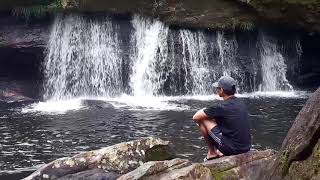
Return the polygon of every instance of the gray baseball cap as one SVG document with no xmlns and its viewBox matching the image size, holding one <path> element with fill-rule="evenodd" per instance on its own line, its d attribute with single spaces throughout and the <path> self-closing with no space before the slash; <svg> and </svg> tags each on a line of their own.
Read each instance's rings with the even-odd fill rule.
<svg viewBox="0 0 320 180">
<path fill-rule="evenodd" d="M 236 83 L 237 84 L 235 80 L 231 77 L 227 76 L 222 76 L 217 82 L 213 83 L 213 87 L 219 87 L 224 89 L 225 90 L 231 91 L 233 90 L 233 86 L 236 87 Z"/>
</svg>

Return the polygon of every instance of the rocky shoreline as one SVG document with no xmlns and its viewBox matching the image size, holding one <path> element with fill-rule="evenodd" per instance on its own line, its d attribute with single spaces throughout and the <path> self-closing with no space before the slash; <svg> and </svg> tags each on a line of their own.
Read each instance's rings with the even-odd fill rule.
<svg viewBox="0 0 320 180">
<path fill-rule="evenodd" d="M 121 143 L 108 147 L 93 151 L 86 152 L 70 157 L 58 159 L 43 166 L 32 174 L 25 178 L 25 180 L 38 179 L 116 179 L 124 180 L 135 179 L 293 179 L 320 179 L 320 174 L 318 170 L 320 166 L 319 146 L 320 148 L 320 88 L 309 98 L 309 99 L 298 115 L 292 127 L 289 131 L 282 145 L 281 149 L 277 153 L 273 150 L 255 151 L 233 156 L 228 156 L 201 163 L 194 163 L 186 159 L 177 158 L 171 153 L 169 142 L 158 138 L 149 137 L 144 139 Z"/>
</svg>

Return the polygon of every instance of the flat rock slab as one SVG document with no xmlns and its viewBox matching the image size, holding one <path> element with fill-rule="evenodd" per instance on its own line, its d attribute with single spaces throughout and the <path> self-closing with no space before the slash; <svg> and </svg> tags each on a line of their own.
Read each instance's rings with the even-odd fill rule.
<svg viewBox="0 0 320 180">
<path fill-rule="evenodd" d="M 166 149 L 169 142 L 156 138 L 149 137 L 144 139 L 127 142 L 118 144 L 108 147 L 97 150 L 85 152 L 74 156 L 58 159 L 47 164 L 43 166 L 35 172 L 29 176 L 25 178 L 25 180 L 36 179 L 56 179 L 62 177 L 66 175 L 97 168 L 117 173 L 122 174 L 126 173 L 138 167 L 145 162 L 151 159 L 158 159 L 165 158 L 161 160 L 169 159 L 169 155 L 165 155 Z M 157 155 L 160 153 L 160 156 Z"/>
</svg>

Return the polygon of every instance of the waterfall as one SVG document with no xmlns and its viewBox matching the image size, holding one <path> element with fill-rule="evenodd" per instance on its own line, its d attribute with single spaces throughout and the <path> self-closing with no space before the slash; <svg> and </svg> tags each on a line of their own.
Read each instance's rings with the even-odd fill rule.
<svg viewBox="0 0 320 180">
<path fill-rule="evenodd" d="M 226 35 L 224 32 L 218 31 L 217 30 L 216 41 L 216 46 L 217 44 L 219 54 L 217 67 L 218 65 L 219 69 L 215 68 L 218 73 L 216 73 L 215 77 L 219 76 L 218 78 L 223 75 L 226 76 L 230 76 L 237 80 L 238 84 L 238 86 L 243 89 L 238 89 L 241 90 L 248 89 L 252 90 L 255 88 L 249 87 L 250 88 L 244 86 L 248 86 L 245 81 L 246 77 L 245 76 L 245 71 L 240 63 L 237 59 L 238 53 L 238 44 L 234 33 L 230 35 Z M 250 66 L 255 66 L 255 64 L 251 62 Z"/>
<path fill-rule="evenodd" d="M 114 97 L 123 94 L 127 94 L 138 97 L 144 96 L 209 95 L 213 93 L 212 83 L 216 81 L 221 75 L 230 75 L 238 81 L 239 92 L 293 90 L 286 76 L 287 69 L 285 56 L 279 47 L 278 42 L 272 37 L 260 32 L 257 39 L 248 43 L 255 44 L 247 47 L 234 32 L 208 32 L 183 29 L 171 29 L 160 21 L 139 16 L 135 16 L 124 26 L 115 20 L 107 17 L 97 19 L 72 15 L 57 16 L 52 28 L 43 70 L 45 76 L 44 91 L 44 99 L 60 100 L 84 96 L 89 97 L 101 96 Z"/>
<path fill-rule="evenodd" d="M 203 33 L 199 32 L 192 32 L 188 30 L 181 30 L 179 34 L 181 41 L 183 58 L 182 59 L 184 70 L 186 72 L 185 77 L 185 86 L 188 87 L 189 79 L 192 84 L 191 88 L 187 92 L 195 95 L 196 94 L 208 94 L 210 90 L 212 81 L 210 79 L 209 63 L 209 59 L 207 51 L 207 45 L 205 42 L 205 37 Z M 188 75 L 188 68 L 190 68 L 190 72 Z"/>
<path fill-rule="evenodd" d="M 44 99 L 66 99 L 78 96 L 104 96 L 113 95 L 119 93 L 121 88 L 122 79 L 121 72 L 121 59 L 117 34 L 117 28 L 109 19 L 105 19 L 101 22 L 90 21 L 78 16 L 72 16 L 70 15 L 66 17 L 60 16 L 56 18 L 47 47 L 47 54 L 44 65 L 45 83 L 45 90 Z"/>
<path fill-rule="evenodd" d="M 285 61 L 283 56 L 280 52 L 279 48 L 276 43 L 274 39 L 266 35 L 261 33 L 260 36 L 260 49 L 262 76 L 262 82 L 259 87 L 260 91 L 272 91 L 289 90 L 293 90 L 293 88 L 288 81 L 286 77 L 287 65 L 286 67 Z"/>
<path fill-rule="evenodd" d="M 236 71 L 237 71 L 235 63 L 236 62 L 237 48 L 237 41 L 236 41 L 234 36 L 229 40 L 225 38 L 224 32 L 218 31 L 217 34 L 217 44 L 219 48 L 219 60 L 221 67 L 222 74 L 225 75 L 231 76 L 231 73 L 233 73 Z"/>
<path fill-rule="evenodd" d="M 154 95 L 161 88 L 161 83 L 159 70 L 162 70 L 157 68 L 157 64 L 162 64 L 166 60 L 167 54 L 167 42 L 166 40 L 168 32 L 168 27 L 164 26 L 164 24 L 157 20 L 153 21 L 144 18 L 136 15 L 132 21 L 134 32 L 131 40 L 132 50 L 131 60 L 135 62 L 134 63 L 132 71 L 133 73 L 131 77 L 131 86 L 133 90 L 133 95 L 138 96 L 150 95 Z"/>
</svg>

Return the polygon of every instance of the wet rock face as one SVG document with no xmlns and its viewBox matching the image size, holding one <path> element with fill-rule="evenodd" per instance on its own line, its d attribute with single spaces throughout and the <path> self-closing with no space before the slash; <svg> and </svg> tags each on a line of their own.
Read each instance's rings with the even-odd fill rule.
<svg viewBox="0 0 320 180">
<path fill-rule="evenodd" d="M 15 82 L 11 81 L 9 82 L 8 80 L 0 78 L 0 102 L 10 103 L 17 102 L 30 102 L 30 103 L 34 101 L 35 100 L 27 96 L 25 90 L 24 92 L 25 87 L 22 86 Z"/>
<path fill-rule="evenodd" d="M 89 12 L 93 13 L 102 12 L 111 12 L 117 14 L 128 14 L 137 13 L 147 15 L 153 17 L 160 18 L 161 20 L 169 25 L 202 28 L 226 28 L 230 29 L 236 27 L 244 28 L 246 29 L 252 27 L 257 18 L 255 12 L 247 8 L 245 8 L 236 2 L 223 0 L 200 0 L 196 1 L 192 0 L 137 0 L 134 1 L 130 0 L 104 1 L 106 0 L 61 0 L 60 2 L 59 11 L 66 11 Z M 29 7 L 26 5 L 16 4 L 19 6 Z M 11 7 L 16 7 L 13 3 Z"/>
<path fill-rule="evenodd" d="M 315 31 L 320 32 L 320 24 L 319 20 L 320 16 L 320 1 L 316 0 L 258 0 L 234 0 L 236 1 L 247 4 L 252 7 L 257 11 L 259 15 L 278 24 L 286 24 L 294 28 L 301 27 L 310 31 Z"/>
<path fill-rule="evenodd" d="M 101 12 L 112 12 L 118 14 L 127 14 L 138 13 L 154 17 L 159 18 L 164 22 L 170 25 L 200 28 L 217 28 L 224 29 L 222 28 L 233 29 L 234 27 L 245 28 L 251 28 L 257 19 L 255 12 L 233 1 L 219 0 L 200 0 L 196 1 L 192 0 L 137 0 L 134 1 L 130 0 L 104 1 L 106 0 L 61 0 L 58 11 L 71 11 L 90 12 L 94 13 Z M 24 7 L 28 8 L 30 4 L 10 3 L 7 9 L 19 7 Z M 38 3 L 34 3 L 35 6 Z"/>
<path fill-rule="evenodd" d="M 97 168 L 112 172 L 115 172 L 121 174 L 128 172 L 138 167 L 146 161 L 146 156 L 153 156 L 148 154 L 148 150 L 153 148 L 155 146 L 159 147 L 166 148 L 169 142 L 156 138 L 147 138 L 145 139 L 139 140 L 123 143 L 97 150 L 83 153 L 77 155 L 70 158 L 62 158 L 45 165 L 29 176 L 24 179 L 40 179 L 44 178 L 51 179 L 59 178 L 69 174 L 72 174 L 90 169 L 95 169 Z M 167 159 L 170 156 L 165 156 Z"/>
<path fill-rule="evenodd" d="M 289 131 L 284 141 L 280 150 L 277 155 L 275 160 L 271 163 L 269 168 L 264 174 L 264 179 L 319 179 L 320 175 L 319 169 L 320 165 L 320 140 L 319 142 L 320 134 L 320 87 L 309 99 L 303 108 L 298 115 L 293 125 Z"/>
<path fill-rule="evenodd" d="M 39 0 L 33 0 L 25 1 L 21 0 L 9 1 L 0 2 L 0 10 L 5 11 L 9 11 L 17 7 L 26 7 L 35 6 L 40 4 L 45 6 L 49 14 L 56 11 L 70 11 L 93 12 L 113 12 L 118 14 L 129 13 L 141 13 L 146 15 L 150 15 L 154 17 L 158 17 L 168 24 L 173 25 L 192 27 L 230 29 L 235 27 L 244 29 L 251 28 L 257 23 L 270 24 L 270 22 L 277 24 L 283 24 L 295 28 L 303 28 L 312 31 L 320 32 L 320 24 L 318 20 L 320 17 L 320 2 L 317 0 L 230 0 L 154 0 L 119 0 L 115 1 L 95 0 L 63 0 L 57 1 L 53 0 L 49 0 L 44 3 Z M 58 6 L 53 9 L 49 3 L 58 4 Z"/>
<path fill-rule="evenodd" d="M 0 47 L 17 48 L 40 47 L 45 47 L 49 38 L 50 29 L 49 25 L 50 27 L 51 20 L 48 19 L 47 21 L 41 22 L 30 23 L 30 24 L 24 21 L 21 21 L 16 18 L 9 15 L 3 16 L 0 15 Z"/>
</svg>

